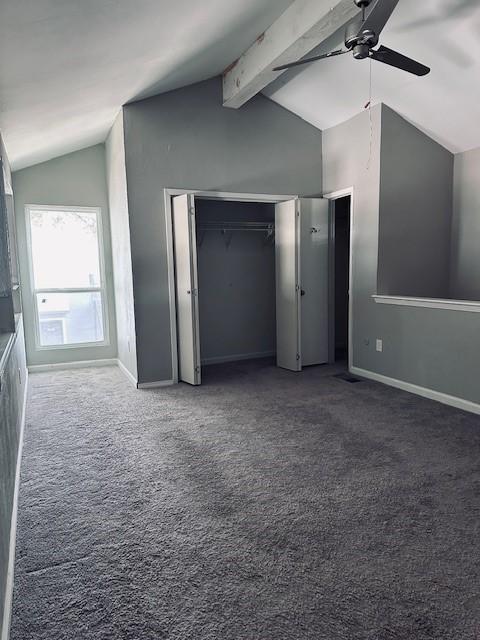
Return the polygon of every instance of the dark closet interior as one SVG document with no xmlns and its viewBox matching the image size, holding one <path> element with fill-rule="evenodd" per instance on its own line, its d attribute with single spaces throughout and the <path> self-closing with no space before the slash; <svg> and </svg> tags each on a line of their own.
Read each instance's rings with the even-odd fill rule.
<svg viewBox="0 0 480 640">
<path fill-rule="evenodd" d="M 198 199 L 196 206 L 197 249 L 198 265 L 201 359 L 204 365 L 223 362 L 274 356 L 276 348 L 275 240 L 274 230 L 275 220 L 275 206 L 270 204 Z"/>
<path fill-rule="evenodd" d="M 334 280 L 335 296 L 335 361 L 348 360 L 348 336 L 349 314 L 349 285 L 350 263 L 350 222 L 351 196 L 338 199 L 334 202 L 334 207 L 335 261 L 335 276 Z"/>
</svg>

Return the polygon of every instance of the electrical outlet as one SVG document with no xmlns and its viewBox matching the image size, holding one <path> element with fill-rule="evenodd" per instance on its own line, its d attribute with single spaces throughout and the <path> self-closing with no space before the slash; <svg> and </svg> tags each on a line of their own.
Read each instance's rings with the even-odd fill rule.
<svg viewBox="0 0 480 640">
<path fill-rule="evenodd" d="M 383 352 L 383 340 L 381 339 L 377 339 L 376 342 L 376 351 L 379 352 Z"/>
</svg>

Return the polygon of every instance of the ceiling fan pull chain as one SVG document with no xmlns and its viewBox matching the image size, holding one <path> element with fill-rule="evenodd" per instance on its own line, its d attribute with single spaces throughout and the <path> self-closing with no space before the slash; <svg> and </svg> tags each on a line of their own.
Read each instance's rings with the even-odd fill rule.
<svg viewBox="0 0 480 640">
<path fill-rule="evenodd" d="M 370 57 L 369 62 L 370 67 L 369 72 L 369 102 L 367 103 L 368 107 L 369 115 L 369 125 L 370 129 L 369 134 L 369 152 L 367 164 L 367 171 L 371 170 L 370 169 L 372 157 L 373 139 L 373 128 L 372 111 L 371 107 L 372 103 L 372 60 Z"/>
</svg>

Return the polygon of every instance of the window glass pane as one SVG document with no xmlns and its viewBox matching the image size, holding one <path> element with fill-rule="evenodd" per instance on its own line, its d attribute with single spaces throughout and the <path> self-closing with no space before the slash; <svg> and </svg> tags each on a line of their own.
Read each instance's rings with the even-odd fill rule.
<svg viewBox="0 0 480 640">
<path fill-rule="evenodd" d="M 37 305 L 38 311 L 40 346 L 54 346 L 74 344 L 100 342 L 104 340 L 103 317 L 101 297 L 100 292 L 84 292 L 80 293 L 59 293 L 37 294 Z"/>
<path fill-rule="evenodd" d="M 35 288 L 39 289 L 50 288 L 75 288 L 100 287 L 100 271 L 98 245 L 97 212 L 82 211 L 42 210 L 31 209 L 30 214 L 32 249 L 32 256 L 35 284 Z"/>
</svg>

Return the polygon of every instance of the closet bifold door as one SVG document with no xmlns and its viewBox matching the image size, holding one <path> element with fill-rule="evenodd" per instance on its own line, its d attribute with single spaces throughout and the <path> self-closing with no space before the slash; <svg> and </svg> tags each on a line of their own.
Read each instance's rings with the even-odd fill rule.
<svg viewBox="0 0 480 640">
<path fill-rule="evenodd" d="M 200 341 L 199 322 L 198 285 L 197 252 L 195 214 L 195 200 L 193 194 L 186 194 L 172 198 L 172 216 L 174 241 L 177 320 L 178 352 L 179 366 L 179 380 L 194 385 L 201 385 Z"/>
<path fill-rule="evenodd" d="M 277 366 L 293 371 L 301 371 L 302 366 L 301 355 L 301 342 L 300 273 L 300 218 L 299 200 L 292 200 L 277 204 L 275 212 L 275 255 L 276 277 L 276 310 L 277 332 Z"/>
<path fill-rule="evenodd" d="M 301 289 L 301 345 L 302 365 L 307 366 L 324 364 L 329 361 L 329 231 L 329 201 L 321 198 L 311 199 L 301 198 L 299 202 L 300 212 L 300 281 Z"/>
</svg>

